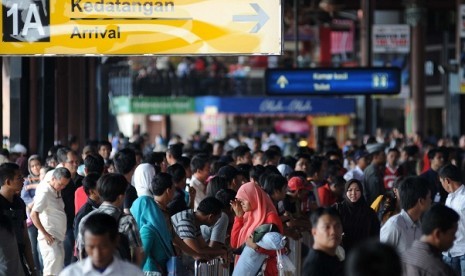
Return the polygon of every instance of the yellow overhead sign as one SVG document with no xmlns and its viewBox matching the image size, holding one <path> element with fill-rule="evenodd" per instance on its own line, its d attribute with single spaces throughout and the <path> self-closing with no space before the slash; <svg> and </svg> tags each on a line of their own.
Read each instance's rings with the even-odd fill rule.
<svg viewBox="0 0 465 276">
<path fill-rule="evenodd" d="M 169 0 L 165 1 L 147 0 L 2 0 L 2 39 L 0 47 L 0 55 L 130 55 L 153 54 L 157 55 L 234 54 L 242 55 L 253 54 L 282 54 L 282 9 L 280 0 Z"/>
</svg>

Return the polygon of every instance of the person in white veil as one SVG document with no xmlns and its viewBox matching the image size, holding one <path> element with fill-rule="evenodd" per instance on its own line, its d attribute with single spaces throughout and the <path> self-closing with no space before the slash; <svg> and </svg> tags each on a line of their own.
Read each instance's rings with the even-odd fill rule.
<svg viewBox="0 0 465 276">
<path fill-rule="evenodd" d="M 137 167 L 134 173 L 132 180 L 132 184 L 135 188 L 137 192 L 137 196 L 139 197 L 145 195 L 149 196 L 153 196 L 152 192 L 150 190 L 151 183 L 153 178 L 155 175 L 155 169 L 151 164 L 145 163 L 143 163 L 138 166 Z"/>
</svg>

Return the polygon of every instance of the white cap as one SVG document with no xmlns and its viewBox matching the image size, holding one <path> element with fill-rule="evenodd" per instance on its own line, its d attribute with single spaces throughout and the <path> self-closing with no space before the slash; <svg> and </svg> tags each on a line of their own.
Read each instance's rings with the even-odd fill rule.
<svg viewBox="0 0 465 276">
<path fill-rule="evenodd" d="M 18 153 L 25 154 L 27 153 L 27 151 L 26 147 L 21 144 L 17 143 L 19 144 L 17 144 L 13 147 L 10 150 L 10 152 L 14 153 Z"/>
<path fill-rule="evenodd" d="M 380 151 L 384 151 L 385 147 L 385 145 L 381 143 L 373 143 L 375 144 L 370 144 L 366 145 L 366 149 L 368 152 L 368 153 L 372 154 L 372 153 Z"/>
</svg>

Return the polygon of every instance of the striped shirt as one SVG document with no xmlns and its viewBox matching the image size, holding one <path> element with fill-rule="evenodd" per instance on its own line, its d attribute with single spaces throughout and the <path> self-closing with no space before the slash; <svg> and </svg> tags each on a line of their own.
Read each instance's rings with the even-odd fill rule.
<svg viewBox="0 0 465 276">
<path fill-rule="evenodd" d="M 195 215 L 193 209 L 189 209 L 180 212 L 172 216 L 171 219 L 174 228 L 176 232 L 181 239 L 195 239 L 201 235 L 200 227 L 196 226 L 195 221 Z"/>
<path fill-rule="evenodd" d="M 447 265 L 443 262 L 442 258 L 441 253 L 438 249 L 425 242 L 419 240 L 413 241 L 412 247 L 403 253 L 402 253 L 401 257 L 403 269 L 403 275 L 406 276 L 412 275 L 425 276 L 445 276 L 456 275 L 452 269 Z"/>
<path fill-rule="evenodd" d="M 127 237 L 130 249 L 134 249 L 140 247 L 142 247 L 142 243 L 138 227 L 136 222 L 132 215 L 125 214 L 118 208 L 110 204 L 106 203 L 102 203 L 99 208 L 91 212 L 83 218 L 79 224 L 79 229 L 78 236 L 76 242 L 77 248 L 79 252 L 84 252 L 84 230 L 85 230 L 83 226 L 88 217 L 93 214 L 100 213 L 104 213 L 109 215 L 115 218 L 118 222 L 118 228 L 119 232 Z"/>
</svg>

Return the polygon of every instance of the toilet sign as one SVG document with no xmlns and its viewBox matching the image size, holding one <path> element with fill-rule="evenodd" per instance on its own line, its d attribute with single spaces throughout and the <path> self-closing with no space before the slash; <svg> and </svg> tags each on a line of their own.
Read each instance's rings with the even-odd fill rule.
<svg viewBox="0 0 465 276">
<path fill-rule="evenodd" d="M 234 54 L 242 55 L 255 54 L 282 54 L 282 16 L 280 0 L 169 0 L 165 1 L 149 0 L 2 0 L 2 37 L 0 48 L 0 55 L 142 55 L 146 54 L 161 55 L 181 55 Z"/>
</svg>

